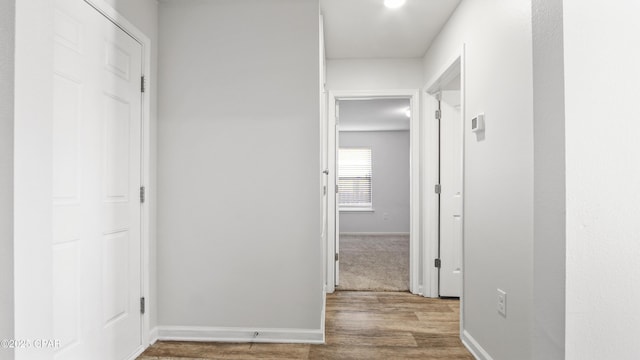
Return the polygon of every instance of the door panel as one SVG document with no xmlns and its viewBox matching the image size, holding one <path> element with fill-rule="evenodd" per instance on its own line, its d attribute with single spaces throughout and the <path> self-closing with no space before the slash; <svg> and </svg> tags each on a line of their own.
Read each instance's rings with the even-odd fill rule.
<svg viewBox="0 0 640 360">
<path fill-rule="evenodd" d="M 141 211 L 138 193 L 141 181 L 141 106 L 140 77 L 142 73 L 142 46 L 85 2 L 76 0 L 57 0 L 54 22 L 55 34 L 54 38 L 53 203 L 54 235 L 53 256 L 54 338 L 61 340 L 61 346 L 56 352 L 55 359 L 127 359 L 141 346 L 141 329 L 142 319 L 139 308 L 141 292 Z"/>
<path fill-rule="evenodd" d="M 339 102 L 336 100 L 336 125 L 334 129 L 331 130 L 335 132 L 335 149 L 334 153 L 335 159 L 335 167 L 334 176 L 336 187 L 336 189 L 331 189 L 334 194 L 335 198 L 335 254 L 332 255 L 339 254 L 335 262 L 335 270 L 334 274 L 335 278 L 335 287 L 339 286 L 339 272 L 340 262 L 339 258 L 340 250 L 340 217 L 339 194 L 339 188 L 337 185 L 339 182 L 339 172 L 338 174 L 339 165 L 338 161 L 339 157 L 339 131 Z"/>
<path fill-rule="evenodd" d="M 440 169 L 441 191 L 440 200 L 440 256 L 441 260 L 440 277 L 440 296 L 453 297 L 459 297 L 461 293 L 462 279 L 462 130 L 462 121 L 459 107 L 450 104 L 459 104 L 459 91 L 442 91 L 441 109 L 442 115 L 440 123 L 441 138 Z"/>
</svg>

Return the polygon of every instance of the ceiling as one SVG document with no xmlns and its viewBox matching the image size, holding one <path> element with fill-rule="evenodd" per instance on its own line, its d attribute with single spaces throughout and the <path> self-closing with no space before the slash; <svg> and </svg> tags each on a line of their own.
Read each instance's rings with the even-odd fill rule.
<svg viewBox="0 0 640 360">
<path fill-rule="evenodd" d="M 392 131 L 409 130 L 410 126 L 406 111 L 410 107 L 410 103 L 409 99 L 370 99 L 368 100 L 341 100 L 339 103 L 339 131 Z"/>
<path fill-rule="evenodd" d="M 389 9 L 385 7 L 382 0 L 320 0 L 321 10 L 324 17 L 326 56 L 330 59 L 361 58 L 420 58 L 425 54 L 433 40 L 447 21 L 461 0 L 408 0 L 403 7 L 396 9 Z"/>
</svg>

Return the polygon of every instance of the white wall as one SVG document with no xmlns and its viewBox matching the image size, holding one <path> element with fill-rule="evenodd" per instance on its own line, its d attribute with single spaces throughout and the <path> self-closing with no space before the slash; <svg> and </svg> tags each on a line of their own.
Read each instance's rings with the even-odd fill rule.
<svg viewBox="0 0 640 360">
<path fill-rule="evenodd" d="M 534 117 L 534 269 L 533 345 L 533 358 L 543 360 L 560 360 L 565 358 L 565 248 L 566 244 L 565 211 L 565 150 L 564 67 L 562 33 L 562 0 L 533 0 L 532 5 L 533 35 Z"/>
<path fill-rule="evenodd" d="M 0 291 L 0 339 L 14 339 L 14 306 L 13 298 L 14 292 L 13 269 L 13 141 L 14 115 L 13 111 L 14 91 L 14 68 L 15 0 L 0 0 L 0 284 L 2 284 L 2 291 Z M 0 348 L 0 360 L 13 359 L 13 350 Z"/>
<path fill-rule="evenodd" d="M 640 254 L 640 154 L 638 150 L 640 82 L 640 52 L 637 45 L 640 41 L 640 23 L 636 20 L 640 10 L 640 2 L 630 1 L 601 2 L 592 0 L 564 0 L 564 45 L 566 104 L 566 209 L 567 213 L 566 308 L 566 359 L 614 359 L 627 360 L 640 358 L 639 326 L 640 320 L 640 268 L 638 261 Z"/>
<path fill-rule="evenodd" d="M 423 67 L 421 59 L 329 59 L 327 62 L 327 88 L 330 90 L 370 90 L 393 89 L 417 89 L 423 87 Z"/>
<path fill-rule="evenodd" d="M 51 210 L 52 188 L 52 99 L 53 79 L 51 72 L 53 61 L 53 3 L 48 0 L 16 0 L 15 52 L 14 153 L 14 264 L 15 338 L 22 339 L 52 338 L 52 256 L 51 252 L 52 220 Z M 17 349 L 15 359 L 51 359 L 50 350 Z"/>
<path fill-rule="evenodd" d="M 372 171 L 373 177 L 372 186 L 373 204 L 374 212 L 340 212 L 340 233 L 409 233 L 410 205 L 409 199 L 410 187 L 409 131 L 377 131 L 355 132 L 340 132 L 340 147 L 370 147 L 372 151 Z"/>
<path fill-rule="evenodd" d="M 320 330 L 323 303 L 319 159 L 319 13 L 317 0 L 222 0 L 218 1 L 176 0 L 160 4 L 160 86 L 158 252 L 159 322 L 161 326 L 196 326 Z"/>
<path fill-rule="evenodd" d="M 531 0 L 463 0 L 425 56 L 425 79 L 432 79 L 465 43 L 466 57 L 464 66 L 466 95 L 465 144 L 465 186 L 464 225 L 465 243 L 464 328 L 467 339 L 472 339 L 495 360 L 510 359 L 526 360 L 531 358 L 533 263 L 533 136 Z M 480 112 L 485 112 L 486 131 L 484 140 L 478 142 L 469 129 L 469 118 Z M 505 319 L 497 313 L 496 288 L 508 292 L 508 315 Z"/>
</svg>

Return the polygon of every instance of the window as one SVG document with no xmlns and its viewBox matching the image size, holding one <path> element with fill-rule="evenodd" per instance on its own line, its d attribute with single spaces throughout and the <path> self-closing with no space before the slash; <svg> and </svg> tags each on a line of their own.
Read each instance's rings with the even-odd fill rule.
<svg viewBox="0 0 640 360">
<path fill-rule="evenodd" d="M 371 148 L 340 148 L 338 160 L 339 190 L 339 207 L 342 209 L 372 209 L 372 163 Z"/>
</svg>

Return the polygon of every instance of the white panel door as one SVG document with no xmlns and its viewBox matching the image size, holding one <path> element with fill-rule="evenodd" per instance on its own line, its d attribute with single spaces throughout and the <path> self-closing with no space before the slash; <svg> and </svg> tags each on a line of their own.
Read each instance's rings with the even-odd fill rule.
<svg viewBox="0 0 640 360">
<path fill-rule="evenodd" d="M 141 221 L 139 192 L 141 181 L 141 102 L 142 46 L 85 2 L 78 0 L 56 0 L 54 45 L 53 192 L 53 289 L 54 339 L 61 339 L 61 346 L 56 352 L 55 359 L 102 359 L 117 360 L 130 358 L 141 346 Z"/>
<path fill-rule="evenodd" d="M 322 201 L 322 231 L 321 236 L 324 249 L 327 248 L 329 223 L 329 218 L 328 220 L 329 213 L 328 209 L 329 203 L 328 199 L 329 195 L 328 187 L 330 170 L 329 172 L 328 155 L 328 121 L 326 111 L 326 104 L 327 102 L 325 93 L 321 92 L 321 141 L 321 168 L 323 169 L 323 173 L 321 177 L 322 195 L 321 199 Z M 323 267 L 325 271 L 325 285 L 327 281 L 326 277 L 328 273 L 326 267 L 326 261 Z M 326 251 L 325 249 L 324 254 L 326 257 Z"/>
<path fill-rule="evenodd" d="M 449 104 L 456 104 L 455 98 L 460 96 L 460 91 L 442 91 L 440 130 L 441 134 L 440 143 L 440 180 L 441 184 L 440 207 L 440 257 L 441 261 L 440 276 L 440 296 L 451 297 L 459 297 L 461 293 L 462 281 L 462 136 L 463 126 L 460 109 Z"/>
<path fill-rule="evenodd" d="M 340 142 L 339 141 L 339 102 L 336 100 L 336 125 L 334 129 L 331 130 L 335 132 L 335 168 L 334 175 L 336 187 L 333 191 L 335 198 L 335 255 L 335 286 L 339 286 L 339 271 L 340 261 L 339 257 L 340 251 L 340 210 L 339 187 L 336 185 L 339 184 L 339 146 Z"/>
</svg>

